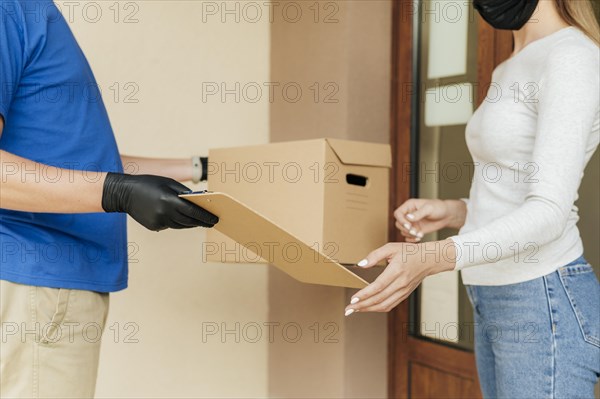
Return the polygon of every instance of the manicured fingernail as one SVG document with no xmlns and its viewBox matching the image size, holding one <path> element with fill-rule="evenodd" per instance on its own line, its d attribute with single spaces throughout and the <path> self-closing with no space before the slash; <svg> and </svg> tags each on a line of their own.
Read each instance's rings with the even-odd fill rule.
<svg viewBox="0 0 600 399">
<path fill-rule="evenodd" d="M 411 220 L 414 220 L 415 216 L 412 214 L 410 213 L 406 215 L 407 218 Z"/>
<path fill-rule="evenodd" d="M 368 262 L 368 260 L 366 259 L 364 259 L 357 263 L 358 266 L 363 267 L 367 266 Z"/>
<path fill-rule="evenodd" d="M 422 237 L 423 239 L 424 235 L 422 232 L 418 232 L 417 234 L 417 238 L 421 239 Z"/>
<path fill-rule="evenodd" d="M 413 235 L 413 236 L 417 236 L 417 231 L 414 229 L 410 229 L 409 233 Z"/>
<path fill-rule="evenodd" d="M 345 311 L 345 316 L 348 316 L 354 313 L 355 310 L 353 309 L 349 309 Z"/>
<path fill-rule="evenodd" d="M 355 297 L 351 300 L 350 304 L 355 304 L 359 302 L 360 298 L 356 297 Z"/>
<path fill-rule="evenodd" d="M 408 223 L 404 223 L 403 226 L 405 229 L 409 230 L 411 228 L 411 224 Z"/>
<path fill-rule="evenodd" d="M 421 238 L 417 237 L 415 238 L 415 242 L 420 242 L 421 240 Z"/>
</svg>

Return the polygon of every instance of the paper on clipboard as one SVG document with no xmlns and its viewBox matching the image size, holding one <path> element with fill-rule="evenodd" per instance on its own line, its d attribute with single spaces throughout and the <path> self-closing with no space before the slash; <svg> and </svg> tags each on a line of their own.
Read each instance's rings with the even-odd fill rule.
<svg viewBox="0 0 600 399">
<path fill-rule="evenodd" d="M 310 246 L 257 212 L 225 193 L 211 192 L 182 194 L 181 197 L 196 204 L 218 216 L 220 220 L 214 228 L 263 258 L 287 274 L 301 282 L 353 288 L 363 288 L 368 285 L 367 281 L 340 264 Z"/>
</svg>

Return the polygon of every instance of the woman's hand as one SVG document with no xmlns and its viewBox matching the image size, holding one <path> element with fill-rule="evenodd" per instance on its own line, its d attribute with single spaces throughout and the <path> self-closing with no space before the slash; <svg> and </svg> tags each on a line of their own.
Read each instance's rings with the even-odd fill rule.
<svg viewBox="0 0 600 399">
<path fill-rule="evenodd" d="M 404 243 L 389 243 L 371 252 L 365 259 L 357 264 L 362 267 L 372 267 L 382 260 L 387 260 L 389 264 L 380 276 L 372 283 L 352 297 L 351 304 L 346 307 L 345 314 L 347 316 L 355 312 L 388 312 L 407 298 L 422 281 L 427 276 L 454 269 L 456 256 L 454 242 L 448 239 L 443 241 L 437 241 L 420 244 Z"/>
<path fill-rule="evenodd" d="M 394 213 L 396 220 L 396 226 L 407 241 L 412 243 L 419 242 L 425 234 L 437 231 L 445 227 L 456 228 L 460 228 L 464 225 L 466 214 L 466 205 L 464 201 L 460 200 L 418 199 L 409 199 L 400 206 Z"/>
</svg>

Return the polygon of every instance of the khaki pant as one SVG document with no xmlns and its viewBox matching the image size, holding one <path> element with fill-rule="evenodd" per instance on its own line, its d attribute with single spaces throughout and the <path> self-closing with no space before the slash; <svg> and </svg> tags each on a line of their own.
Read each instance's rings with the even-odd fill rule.
<svg viewBox="0 0 600 399">
<path fill-rule="evenodd" d="M 0 317 L 1 329 L 0 354 L 0 397 L 5 398 L 89 398 L 94 396 L 100 348 L 100 340 L 108 312 L 109 300 L 108 294 L 79 290 L 46 288 L 17 284 L 6 281 L 0 281 Z"/>
</svg>

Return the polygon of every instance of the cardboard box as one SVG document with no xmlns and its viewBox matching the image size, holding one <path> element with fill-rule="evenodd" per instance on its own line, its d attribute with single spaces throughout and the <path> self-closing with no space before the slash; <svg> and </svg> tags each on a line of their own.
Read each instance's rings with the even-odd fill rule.
<svg viewBox="0 0 600 399">
<path fill-rule="evenodd" d="M 391 150 L 389 145 L 334 139 L 317 139 L 313 140 L 275 143 L 255 146 L 215 149 L 209 150 L 208 187 L 210 191 L 225 193 L 263 215 L 317 251 L 342 264 L 355 264 L 371 251 L 387 242 L 387 231 L 389 211 L 389 170 L 391 166 Z M 206 261 L 233 263 L 253 263 L 266 261 L 216 230 L 207 230 L 207 239 L 203 246 L 203 256 Z"/>
</svg>

